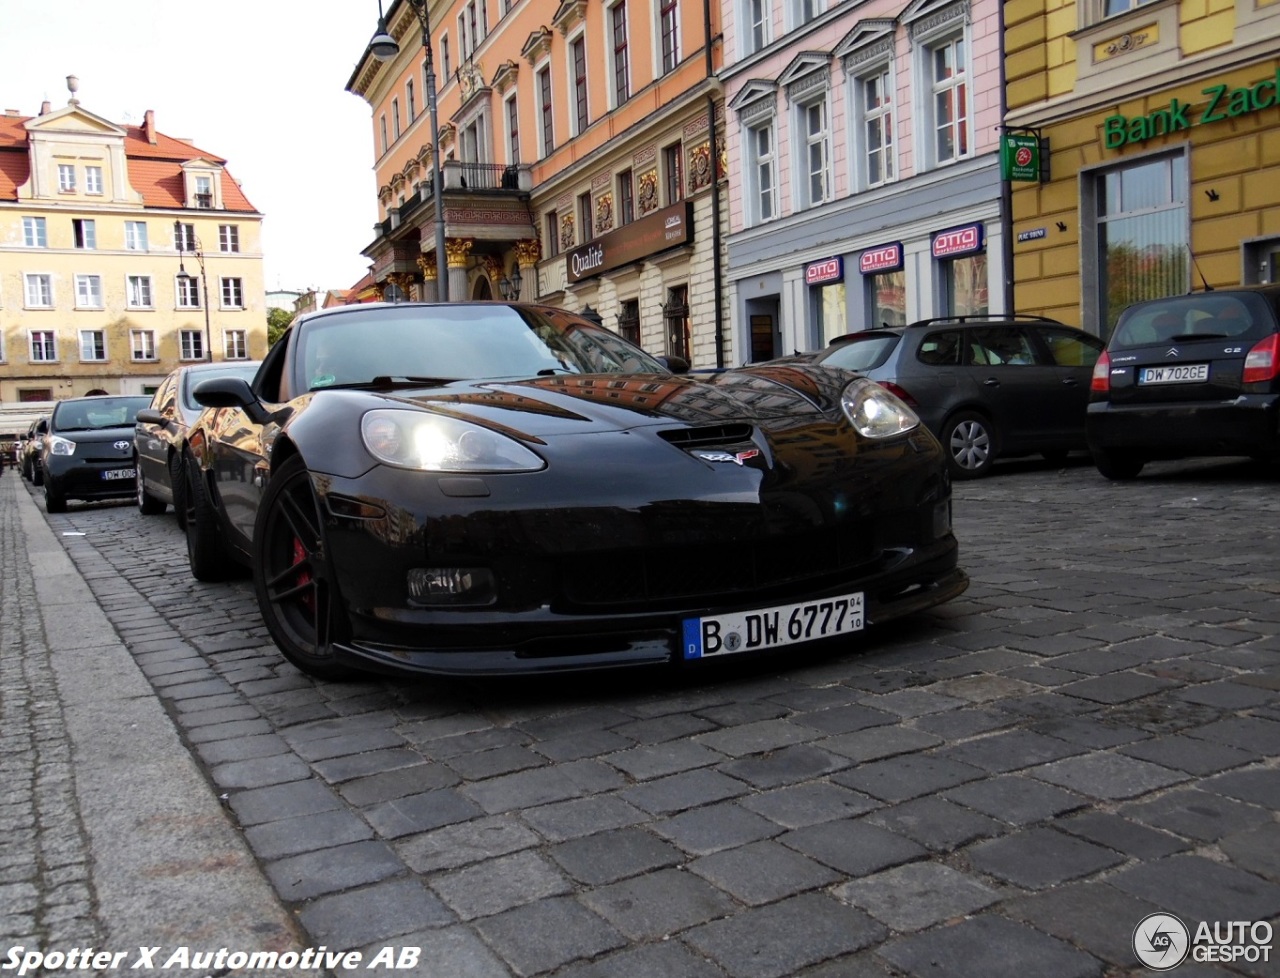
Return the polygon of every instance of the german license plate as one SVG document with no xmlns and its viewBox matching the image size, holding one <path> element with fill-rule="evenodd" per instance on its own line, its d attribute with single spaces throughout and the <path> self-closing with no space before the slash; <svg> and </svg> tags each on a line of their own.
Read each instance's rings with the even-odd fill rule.
<svg viewBox="0 0 1280 978">
<path fill-rule="evenodd" d="M 682 624 L 684 659 L 695 659 L 749 651 L 771 649 L 859 631 L 863 629 L 864 596 L 862 591 L 841 596 L 763 609 L 698 618 L 685 619 Z"/>
<path fill-rule="evenodd" d="M 136 471 L 133 467 L 127 469 L 109 470 L 103 471 L 101 475 L 103 480 L 117 480 L 134 479 L 136 476 Z"/>
<path fill-rule="evenodd" d="M 1141 385 L 1179 383 L 1193 383 L 1204 382 L 1208 380 L 1209 370 L 1209 364 L 1188 364 L 1140 368 L 1138 382 Z"/>
</svg>

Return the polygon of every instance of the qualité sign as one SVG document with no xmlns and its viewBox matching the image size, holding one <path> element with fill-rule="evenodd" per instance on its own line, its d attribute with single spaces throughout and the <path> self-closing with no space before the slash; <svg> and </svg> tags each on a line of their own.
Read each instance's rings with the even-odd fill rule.
<svg viewBox="0 0 1280 978">
<path fill-rule="evenodd" d="M 566 256 L 567 279 L 571 283 L 626 265 L 667 249 L 688 243 L 693 235 L 691 203 L 685 201 L 656 212 L 569 251 Z"/>
</svg>

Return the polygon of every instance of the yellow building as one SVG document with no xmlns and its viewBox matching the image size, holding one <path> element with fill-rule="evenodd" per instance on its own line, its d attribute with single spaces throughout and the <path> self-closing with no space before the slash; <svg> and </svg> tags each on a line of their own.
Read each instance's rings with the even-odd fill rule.
<svg viewBox="0 0 1280 978">
<path fill-rule="evenodd" d="M 1048 144 L 1048 180 L 1013 181 L 1012 202 L 1016 309 L 1020 312 L 1049 314 L 1106 337 L 1123 307 L 1134 301 L 1202 287 L 1280 281 L 1280 0 L 1009 0 L 1004 4 L 1008 131 Z"/>
<path fill-rule="evenodd" d="M 90 393 L 133 394 L 152 392 L 168 372 L 183 362 L 261 358 L 267 349 L 260 228 L 262 217 L 247 200 L 221 158 L 157 131 L 152 111 L 141 126 L 115 124 L 84 109 L 74 96 L 65 108 L 52 112 L 48 102 L 34 118 L 10 110 L 0 117 L 0 401 L 5 405 L 0 435 L 11 435 L 41 403 Z"/>
</svg>

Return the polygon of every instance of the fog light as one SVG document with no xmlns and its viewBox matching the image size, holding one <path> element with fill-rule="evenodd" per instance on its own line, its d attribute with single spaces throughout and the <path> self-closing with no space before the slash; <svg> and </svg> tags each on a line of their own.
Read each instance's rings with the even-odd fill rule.
<svg viewBox="0 0 1280 978">
<path fill-rule="evenodd" d="M 487 568 L 470 568 L 440 567 L 413 569 L 408 572 L 407 583 L 410 600 L 415 604 L 426 605 L 485 605 L 493 603 L 496 597 L 496 586 L 492 571 Z"/>
</svg>

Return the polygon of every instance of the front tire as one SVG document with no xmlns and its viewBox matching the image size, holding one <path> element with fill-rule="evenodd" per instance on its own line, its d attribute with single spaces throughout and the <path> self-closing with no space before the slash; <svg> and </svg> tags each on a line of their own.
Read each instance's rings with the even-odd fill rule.
<svg viewBox="0 0 1280 978">
<path fill-rule="evenodd" d="M 1136 478 L 1144 466 L 1145 461 L 1130 454 L 1122 454 L 1107 450 L 1099 449 L 1092 449 L 1091 453 L 1093 457 L 1094 463 L 1101 475 L 1112 481 L 1128 481 Z"/>
<path fill-rule="evenodd" d="M 252 564 L 255 590 L 262 615 L 272 637 L 286 659 L 304 673 L 324 680 L 340 680 L 355 677 L 355 671 L 334 661 L 334 644 L 349 638 L 350 627 L 331 563 L 321 508 L 302 457 L 295 455 L 284 462 L 272 477 L 264 495 L 255 526 Z"/>
<path fill-rule="evenodd" d="M 964 411 L 952 416 L 944 426 L 941 439 L 952 475 L 957 479 L 973 479 L 988 475 L 995 458 L 997 441 L 994 429 L 988 418 L 976 412 Z"/>
<path fill-rule="evenodd" d="M 149 492 L 146 485 L 144 473 L 139 458 L 135 455 L 134 462 L 135 467 L 136 493 L 137 506 L 141 514 L 149 516 L 163 514 L 167 507 L 166 503 Z"/>
<path fill-rule="evenodd" d="M 43 480 L 45 498 L 46 512 L 52 514 L 65 512 L 67 508 L 67 501 L 65 495 L 55 488 L 51 482 L 47 480 Z"/>
<path fill-rule="evenodd" d="M 187 532 L 186 537 L 190 569 L 195 579 L 205 582 L 217 582 L 225 580 L 232 575 L 233 563 L 227 551 L 218 517 L 203 481 L 203 475 L 197 462 L 189 456 L 185 459 L 186 483 Z"/>
</svg>

